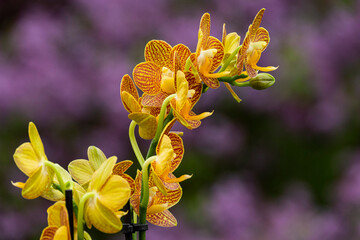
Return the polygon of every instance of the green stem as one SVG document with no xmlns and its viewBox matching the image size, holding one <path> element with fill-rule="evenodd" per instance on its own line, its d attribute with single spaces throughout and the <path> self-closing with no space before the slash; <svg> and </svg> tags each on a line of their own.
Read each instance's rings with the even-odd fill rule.
<svg viewBox="0 0 360 240">
<path fill-rule="evenodd" d="M 54 172 L 55 173 L 60 185 L 61 191 L 65 196 L 65 194 L 66 186 L 61 175 L 56 166 L 57 165 L 49 161 L 45 161 L 44 163 L 47 167 L 51 168 Z M 72 187 L 71 185 L 70 187 Z"/>
<path fill-rule="evenodd" d="M 226 82 L 232 85 L 240 87 L 246 87 L 250 86 L 250 82 L 249 81 L 243 82 L 236 82 L 237 79 L 247 78 L 248 76 L 245 74 L 239 74 L 241 75 L 237 75 L 230 77 L 222 77 L 217 79 L 222 82 Z"/>
<path fill-rule="evenodd" d="M 146 219 L 147 209 L 149 201 L 149 182 L 148 184 L 149 178 L 149 167 L 152 161 L 153 161 L 157 158 L 155 156 L 151 156 L 153 157 L 148 158 L 143 165 L 142 172 L 142 192 L 140 201 L 139 216 L 139 220 L 140 224 L 146 224 Z M 139 234 L 139 240 L 145 240 L 146 238 L 145 231 L 140 231 Z"/>
<path fill-rule="evenodd" d="M 169 95 L 163 102 L 160 113 L 158 119 L 158 123 L 156 133 L 151 143 L 147 154 L 147 159 L 155 154 L 155 150 L 159 139 L 164 127 L 164 118 L 167 107 L 167 106 L 171 100 L 172 99 L 177 95 L 175 94 L 171 94 L 173 95 Z"/>
<path fill-rule="evenodd" d="M 84 194 L 80 201 L 78 209 L 78 214 L 77 219 L 78 223 L 77 226 L 78 240 L 84 240 L 84 228 L 83 230 L 84 222 L 83 224 L 84 216 L 84 207 L 87 200 L 92 197 L 96 195 L 95 194 L 94 192 L 89 192 L 85 194 Z"/>
<path fill-rule="evenodd" d="M 138 161 L 141 167 L 144 163 L 144 159 L 137 143 L 135 136 L 135 126 L 137 125 L 135 121 L 132 121 L 129 127 L 129 137 L 131 144 L 132 147 Z"/>
<path fill-rule="evenodd" d="M 241 47 L 240 45 L 239 47 L 237 47 L 227 59 L 224 64 L 223 64 L 221 68 L 218 72 L 219 73 L 225 71 L 225 70 L 229 65 L 238 52 Z"/>
</svg>

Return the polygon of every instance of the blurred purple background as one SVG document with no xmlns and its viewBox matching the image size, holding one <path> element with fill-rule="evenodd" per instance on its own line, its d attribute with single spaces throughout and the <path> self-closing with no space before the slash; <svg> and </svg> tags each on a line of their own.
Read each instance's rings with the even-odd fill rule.
<svg viewBox="0 0 360 240">
<path fill-rule="evenodd" d="M 107 156 L 116 155 L 120 160 L 133 159 L 127 133 L 130 122 L 120 100 L 119 87 L 122 75 L 132 73 L 133 66 L 144 60 L 143 49 L 150 39 L 163 39 L 172 45 L 183 43 L 195 51 L 199 21 L 204 12 L 210 12 L 212 19 L 211 35 L 221 38 L 222 23 L 226 23 L 228 32 L 236 31 L 243 38 L 250 23 L 260 9 L 266 7 L 262 25 L 270 32 L 271 42 L 259 61 L 260 66 L 280 66 L 273 74 L 277 82 L 273 87 L 262 92 L 245 88 L 234 89 L 243 100 L 239 105 L 223 87 L 207 92 L 195 108 L 195 112 L 214 110 L 214 116 L 204 120 L 200 128 L 192 131 L 180 128 L 184 132 L 185 156 L 182 164 L 175 174 L 194 173 L 193 178 L 183 183 L 184 195 L 180 203 L 171 209 L 179 221 L 178 227 L 169 229 L 150 227 L 148 239 L 165 240 L 177 239 L 310 240 L 360 239 L 360 52 L 360 3 L 354 0 L 332 1 L 319 0 L 311 1 L 260 0 L 252 1 L 218 0 L 175 1 L 157 0 L 146 1 L 134 0 L 54 0 L 24 1 L 0 1 L 0 155 L 1 159 L 0 178 L 0 239 L 38 239 L 46 224 L 46 209 L 51 203 L 44 200 L 27 200 L 22 198 L 19 190 L 10 185 L 10 181 L 20 181 L 26 178 L 15 166 L 12 156 L 17 146 L 28 140 L 27 127 L 29 121 L 34 121 L 39 129 L 49 159 L 66 167 L 71 160 L 86 157 L 87 146 L 94 145 L 102 149 Z M 109 236 L 93 232 L 93 239 L 123 239 L 121 235 Z M 146 150 L 149 142 L 140 140 L 142 149 Z M 137 164 L 129 171 L 134 174 Z"/>
</svg>

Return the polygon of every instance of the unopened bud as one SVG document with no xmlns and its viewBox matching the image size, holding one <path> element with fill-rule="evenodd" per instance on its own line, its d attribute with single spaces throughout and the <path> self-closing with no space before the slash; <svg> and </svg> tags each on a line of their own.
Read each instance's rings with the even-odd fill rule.
<svg viewBox="0 0 360 240">
<path fill-rule="evenodd" d="M 267 73 L 260 73 L 255 77 L 250 79 L 250 86 L 254 89 L 259 90 L 263 90 L 272 86 L 275 82 L 275 78 L 271 75 Z"/>
</svg>

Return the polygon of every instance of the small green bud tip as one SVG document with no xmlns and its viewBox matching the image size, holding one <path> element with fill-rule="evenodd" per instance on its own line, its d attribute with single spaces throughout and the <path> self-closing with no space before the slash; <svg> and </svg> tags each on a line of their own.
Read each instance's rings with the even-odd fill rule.
<svg viewBox="0 0 360 240">
<path fill-rule="evenodd" d="M 250 80 L 250 86 L 254 89 L 259 90 L 263 90 L 268 88 L 272 86 L 275 82 L 275 78 L 271 75 L 267 73 L 260 73 L 255 77 L 251 79 Z"/>
</svg>

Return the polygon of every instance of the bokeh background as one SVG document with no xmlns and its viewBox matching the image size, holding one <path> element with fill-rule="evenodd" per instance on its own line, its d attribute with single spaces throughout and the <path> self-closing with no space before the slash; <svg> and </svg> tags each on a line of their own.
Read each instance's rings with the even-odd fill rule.
<svg viewBox="0 0 360 240">
<path fill-rule="evenodd" d="M 193 178 L 183 183 L 184 194 L 181 202 L 171 209 L 178 220 L 178 227 L 169 229 L 151 227 L 147 238 L 159 240 L 183 239 L 300 240 L 360 240 L 360 82 L 360 2 L 355 0 L 258 0 L 254 1 L 236 0 L 187 0 L 183 1 L 161 0 L 142 1 L 138 0 L 13 0 L 0 2 L 0 239 L 38 239 L 46 224 L 46 209 L 51 203 L 43 199 L 26 200 L 10 182 L 25 180 L 25 176 L 15 166 L 12 156 L 17 146 L 28 140 L 27 131 L 28 121 L 34 121 L 39 129 L 49 159 L 66 167 L 71 160 L 86 157 L 87 146 L 94 145 L 102 149 L 107 156 L 116 155 L 120 160 L 133 159 L 127 132 L 130 122 L 120 100 L 119 87 L 122 75 L 132 73 L 133 66 L 144 60 L 143 51 L 145 44 L 152 39 L 163 39 L 172 45 L 183 43 L 195 51 L 199 21 L 204 12 L 210 12 L 212 19 L 211 35 L 221 38 L 222 23 L 226 22 L 228 32 L 237 31 L 243 38 L 250 23 L 260 9 L 266 7 L 262 25 L 269 30 L 271 41 L 259 62 L 260 66 L 280 66 L 273 74 L 278 82 L 270 89 L 259 91 L 243 88 L 235 90 L 243 101 L 238 104 L 223 86 L 216 90 L 209 90 L 197 105 L 195 112 L 215 110 L 214 115 L 204 120 L 201 127 L 192 131 L 184 129 L 185 157 L 176 174 L 193 173 Z M 93 239 L 123 239 L 123 235 L 109 236 L 93 232 Z M 146 150 L 149 142 L 140 140 L 142 150 Z M 129 171 L 135 174 L 136 164 Z"/>
</svg>

